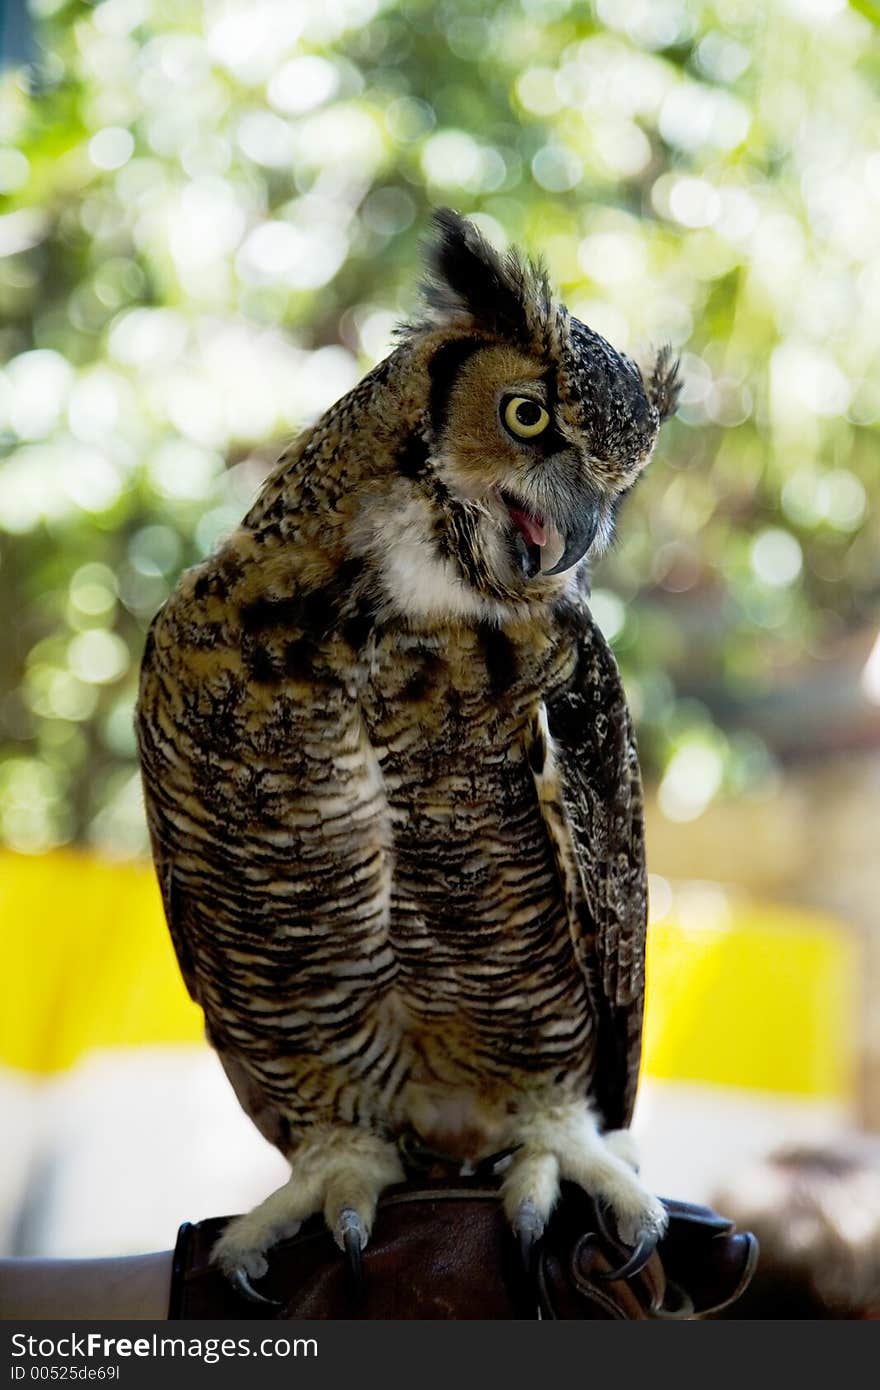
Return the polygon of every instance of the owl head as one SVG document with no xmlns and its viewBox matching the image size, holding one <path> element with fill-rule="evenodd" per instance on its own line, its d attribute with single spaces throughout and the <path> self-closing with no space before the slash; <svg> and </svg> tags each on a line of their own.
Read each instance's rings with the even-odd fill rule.
<svg viewBox="0 0 880 1390">
<path fill-rule="evenodd" d="M 428 250 L 423 316 L 401 329 L 402 348 L 424 380 L 424 401 L 417 428 L 404 451 L 403 469 L 431 500 L 436 523 L 421 555 L 428 565 L 430 545 L 475 594 L 510 600 L 555 597 L 580 564 L 601 551 L 612 538 L 617 508 L 648 462 L 662 421 L 676 408 L 677 365 L 663 349 L 646 380 L 637 365 L 553 299 L 544 269 L 511 253 L 502 257 L 469 221 L 445 208 L 435 213 L 435 233 Z"/>
</svg>

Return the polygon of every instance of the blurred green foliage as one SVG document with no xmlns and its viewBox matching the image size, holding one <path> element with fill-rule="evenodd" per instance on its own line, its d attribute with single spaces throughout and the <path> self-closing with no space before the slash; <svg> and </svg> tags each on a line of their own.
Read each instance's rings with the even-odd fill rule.
<svg viewBox="0 0 880 1390">
<path fill-rule="evenodd" d="M 411 309 L 420 237 L 437 202 L 473 213 L 489 236 L 542 254 L 572 311 L 638 358 L 666 339 L 683 355 L 683 404 L 623 518 L 621 543 L 596 574 L 595 609 L 624 666 L 648 767 L 664 781 L 667 812 L 686 820 L 721 791 L 759 786 L 773 758 L 756 735 L 724 727 L 723 710 L 745 704 L 878 611 L 878 501 L 880 134 L 877 6 L 840 0 L 497 0 L 101 0 L 31 0 L 40 57 L 29 68 L 6 71 L 0 93 L 0 348 L 0 569 L 6 618 L 0 633 L 0 834 L 30 852 L 75 839 L 121 855 L 146 847 L 130 723 L 143 630 L 183 566 L 196 562 L 243 513 L 280 446 L 387 352 L 393 321 Z"/>
</svg>

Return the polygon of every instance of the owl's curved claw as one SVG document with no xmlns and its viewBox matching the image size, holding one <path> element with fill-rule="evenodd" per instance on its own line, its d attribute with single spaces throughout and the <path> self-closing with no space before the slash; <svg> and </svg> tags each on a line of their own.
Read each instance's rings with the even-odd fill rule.
<svg viewBox="0 0 880 1390">
<path fill-rule="evenodd" d="M 339 1216 L 337 1228 L 339 1242 L 346 1255 L 355 1297 L 359 1302 L 363 1297 L 365 1290 L 363 1251 L 367 1241 L 367 1233 L 361 1218 L 353 1208 L 343 1208 Z"/>
<path fill-rule="evenodd" d="M 659 1239 L 659 1233 L 653 1230 L 643 1230 L 640 1234 L 629 1258 L 620 1267 L 605 1271 L 596 1273 L 596 1278 L 607 1281 L 615 1281 L 627 1278 L 639 1272 L 647 1263 L 657 1246 Z"/>
<path fill-rule="evenodd" d="M 228 1275 L 229 1281 L 236 1290 L 249 1301 L 255 1304 L 279 1309 L 283 1306 L 279 1301 L 262 1294 L 254 1288 L 244 1267 L 238 1266 Z"/>
<path fill-rule="evenodd" d="M 520 1204 L 512 1227 L 518 1239 L 520 1257 L 526 1275 L 531 1276 L 534 1270 L 534 1266 L 536 1250 L 545 1229 L 545 1223 L 533 1201 L 525 1200 Z"/>
</svg>

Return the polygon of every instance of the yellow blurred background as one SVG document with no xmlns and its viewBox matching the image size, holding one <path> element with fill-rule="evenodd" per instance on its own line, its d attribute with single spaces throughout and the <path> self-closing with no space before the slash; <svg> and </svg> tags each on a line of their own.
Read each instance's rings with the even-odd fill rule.
<svg viewBox="0 0 880 1390">
<path fill-rule="evenodd" d="M 202 1036 L 201 1012 L 186 995 L 175 961 L 152 868 L 148 863 L 114 863 L 65 849 L 39 857 L 0 852 L 0 914 L 23 929 L 7 935 L 4 956 L 5 1007 L 0 1018 L 0 1100 L 17 1132 L 6 1141 L 16 1158 L 0 1183 L 0 1206 L 9 1247 L 60 1254 L 127 1252 L 170 1243 L 178 1222 L 245 1206 L 283 1177 L 283 1165 L 243 1117 Z M 858 1115 L 865 958 L 854 932 L 828 913 L 758 897 L 734 885 L 708 881 L 672 882 L 654 873 L 648 959 L 648 997 L 642 1086 L 635 1127 L 643 1146 L 646 1176 L 661 1190 L 707 1199 L 719 1182 L 775 1142 L 823 1141 L 850 1128 Z"/>
<path fill-rule="evenodd" d="M 645 1068 L 646 1075 L 840 1100 L 853 1092 L 858 1034 L 859 958 L 852 936 L 835 919 L 789 905 L 756 902 L 707 883 L 674 889 L 655 875 L 649 952 L 650 1002 L 646 1017 Z M 28 930 L 7 943 L 4 962 L 8 1000 L 0 1021 L 0 1063 L 33 1076 L 52 1076 L 75 1066 L 91 1050 L 169 1044 L 202 1044 L 202 1011 L 189 999 L 178 971 L 153 870 L 149 864 L 113 864 L 70 851 L 35 858 L 0 852 L 0 910 L 5 920 L 27 922 Z"/>
</svg>

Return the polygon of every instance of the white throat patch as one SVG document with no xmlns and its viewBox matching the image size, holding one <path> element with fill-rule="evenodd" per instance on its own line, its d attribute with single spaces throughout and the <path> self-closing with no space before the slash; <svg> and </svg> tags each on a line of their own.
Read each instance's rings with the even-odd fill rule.
<svg viewBox="0 0 880 1390">
<path fill-rule="evenodd" d="M 479 620 L 501 623 L 513 615 L 515 606 L 475 592 L 458 571 L 454 563 L 436 553 L 431 511 L 426 499 L 410 496 L 404 506 L 382 518 L 382 551 L 379 557 L 379 568 L 387 599 L 398 614 L 419 620 Z"/>
</svg>

